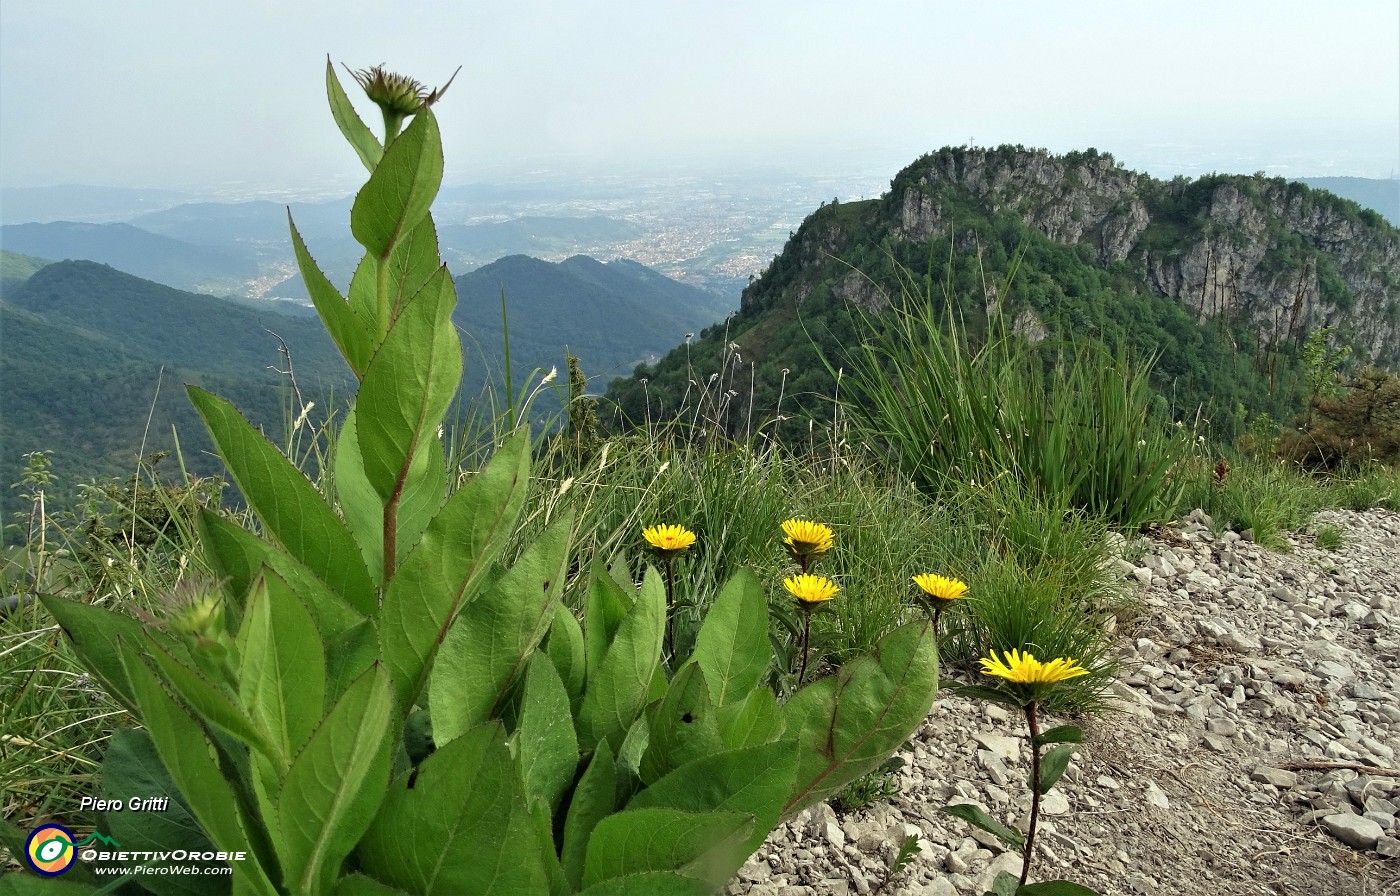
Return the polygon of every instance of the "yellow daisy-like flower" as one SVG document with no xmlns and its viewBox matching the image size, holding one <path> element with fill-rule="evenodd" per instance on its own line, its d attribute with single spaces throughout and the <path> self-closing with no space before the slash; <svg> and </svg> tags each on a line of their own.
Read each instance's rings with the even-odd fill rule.
<svg viewBox="0 0 1400 896">
<path fill-rule="evenodd" d="M 995 651 L 980 661 L 985 674 L 1000 677 L 1014 683 L 1031 685 L 1050 684 L 1089 674 L 1088 670 L 1079 665 L 1077 660 L 1065 657 L 1046 662 L 1039 661 L 1029 652 L 1023 653 L 1013 649 L 1004 653 L 1004 661 L 997 659 Z"/>
<path fill-rule="evenodd" d="M 805 605 L 813 605 L 830 600 L 836 595 L 839 589 L 831 580 L 826 577 L 808 574 L 801 574 L 784 579 L 784 587 L 799 601 Z"/>
<path fill-rule="evenodd" d="M 960 580 L 927 573 L 914 576 L 913 580 L 923 591 L 927 596 L 941 601 L 950 602 L 964 595 L 968 590 L 968 586 Z"/>
<path fill-rule="evenodd" d="M 830 527 L 824 524 L 798 519 L 788 519 L 781 524 L 786 537 L 783 543 L 794 556 L 808 556 L 825 553 L 831 548 L 834 542 L 834 534 Z"/>
<path fill-rule="evenodd" d="M 665 552 L 678 552 L 691 546 L 696 540 L 695 534 L 685 527 L 678 525 L 659 525 L 643 528 L 643 537 L 653 548 Z"/>
</svg>

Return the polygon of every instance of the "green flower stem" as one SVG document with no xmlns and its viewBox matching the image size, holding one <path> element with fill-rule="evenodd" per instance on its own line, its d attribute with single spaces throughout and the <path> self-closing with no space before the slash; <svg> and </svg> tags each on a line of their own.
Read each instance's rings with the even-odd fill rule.
<svg viewBox="0 0 1400 896">
<path fill-rule="evenodd" d="M 674 668 L 675 658 L 674 635 L 674 587 L 673 568 L 674 552 L 668 551 L 665 556 L 666 586 L 666 631 L 665 648 Z"/>
<path fill-rule="evenodd" d="M 402 112 L 393 111 L 389 108 L 381 107 L 385 131 L 384 149 L 387 150 L 389 146 L 400 133 L 405 116 Z"/>
<path fill-rule="evenodd" d="M 804 622 L 802 646 L 802 657 L 799 674 L 798 686 L 799 690 L 803 684 L 807 665 L 810 634 L 810 621 L 812 612 L 810 607 L 803 605 L 804 618 Z"/>
<path fill-rule="evenodd" d="M 1018 886 L 1025 886 L 1028 877 L 1037 826 L 1040 803 L 1040 748 L 1037 742 L 1039 731 L 1036 702 L 1031 702 L 1024 708 L 1031 736 L 1032 759 L 1031 768 L 1032 800 L 1030 820 L 1023 850 L 1023 867 Z"/>
</svg>

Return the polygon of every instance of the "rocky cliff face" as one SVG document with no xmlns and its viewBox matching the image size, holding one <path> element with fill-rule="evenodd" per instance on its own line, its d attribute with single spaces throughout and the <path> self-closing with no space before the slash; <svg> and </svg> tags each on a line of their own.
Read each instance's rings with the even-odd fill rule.
<svg viewBox="0 0 1400 896">
<path fill-rule="evenodd" d="M 1350 202 L 1296 183 L 1259 177 L 1221 176 L 1165 182 L 1118 167 L 1110 156 L 1091 152 L 1059 156 L 1013 146 L 994 149 L 946 149 L 919 160 L 897 176 L 883 204 L 890 239 L 921 242 L 950 232 L 970 205 L 989 215 L 1010 211 L 1054 241 L 1091 244 L 1103 266 L 1127 264 L 1153 293 L 1181 301 L 1203 320 L 1223 315 L 1250 320 L 1264 342 L 1274 344 L 1293 339 L 1319 325 L 1337 326 L 1373 360 L 1393 366 L 1400 362 L 1400 231 Z M 868 298 L 853 284 L 852 298 Z"/>
</svg>

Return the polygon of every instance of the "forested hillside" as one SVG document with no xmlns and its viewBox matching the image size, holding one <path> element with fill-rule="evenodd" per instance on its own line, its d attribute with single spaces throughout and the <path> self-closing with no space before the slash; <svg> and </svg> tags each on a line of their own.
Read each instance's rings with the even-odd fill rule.
<svg viewBox="0 0 1400 896">
<path fill-rule="evenodd" d="M 731 309 L 722 297 L 675 281 L 633 261 L 615 260 L 605 264 L 587 256 L 575 256 L 557 264 L 515 254 L 456 278 L 459 302 L 453 318 L 487 355 L 500 358 L 502 342 L 502 295 L 504 291 L 513 365 L 518 372 L 563 363 L 565 348 L 582 359 L 586 372 L 606 379 L 630 371 L 638 362 L 656 359 L 690 333 L 723 318 Z"/>
<path fill-rule="evenodd" d="M 58 262 L 41 269 L 0 302 L 6 350 L 0 355 L 0 417 L 4 420 L 0 475 L 7 484 L 15 482 L 25 463 L 23 455 L 36 450 L 51 451 L 60 487 L 58 503 L 73 496 L 76 483 L 95 476 L 122 476 L 132 472 L 143 443 L 146 452 L 173 450 L 172 426 L 176 427 L 189 471 L 211 475 L 222 468 L 207 452 L 211 446 L 184 393 L 183 384 L 195 382 L 230 398 L 251 420 L 276 434 L 290 417 L 291 389 L 278 337 L 288 345 L 303 398 L 327 410 L 332 395 L 350 396 L 354 379 L 315 318 L 291 317 L 162 286 L 92 262 Z M 15 495 L 7 488 L 2 499 L 7 511 Z"/>
<path fill-rule="evenodd" d="M 1357 359 L 1393 365 L 1400 357 L 1400 233 L 1375 212 L 1322 191 L 1277 179 L 1223 175 L 1162 181 L 1118 167 L 1110 156 L 1092 151 L 1062 156 L 1007 145 L 994 150 L 951 148 L 921 158 L 894 177 L 890 191 L 878 200 L 825 205 L 810 215 L 761 277 L 745 290 L 739 315 L 686 350 L 675 348 L 659 365 L 641 367 L 609 392 L 626 419 L 637 423 L 662 405 L 678 408 L 694 372 L 726 371 L 727 382 L 754 383 L 756 415 L 799 410 L 820 417 L 836 385 L 820 357 L 836 368 L 881 310 L 925 294 L 960 317 L 974 333 L 985 332 L 989 314 L 1002 314 L 1016 332 L 1034 340 L 1093 335 L 1118 350 L 1159 358 L 1153 383 L 1172 415 L 1193 419 L 1198 408 L 1222 437 L 1238 432 L 1249 415 L 1266 412 L 1284 420 L 1301 407 L 1300 354 L 1308 333 L 1322 325 L 1334 327 L 1337 341 L 1355 347 Z M 728 426 L 736 429 L 748 395 L 728 407 Z M 1008 291 L 1001 290 L 1015 258 L 1019 260 Z"/>
</svg>

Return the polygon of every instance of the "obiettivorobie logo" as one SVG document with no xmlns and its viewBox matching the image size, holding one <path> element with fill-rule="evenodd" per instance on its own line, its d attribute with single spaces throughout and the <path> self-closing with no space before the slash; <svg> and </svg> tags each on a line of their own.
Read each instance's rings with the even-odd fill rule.
<svg viewBox="0 0 1400 896">
<path fill-rule="evenodd" d="M 58 876 L 69 870 L 78 854 L 78 850 L 96 843 L 120 849 L 119 844 L 114 840 L 96 831 L 81 841 L 76 841 L 71 831 L 58 824 L 47 824 L 33 830 L 26 841 L 25 858 L 32 870 L 43 876 Z"/>
</svg>

